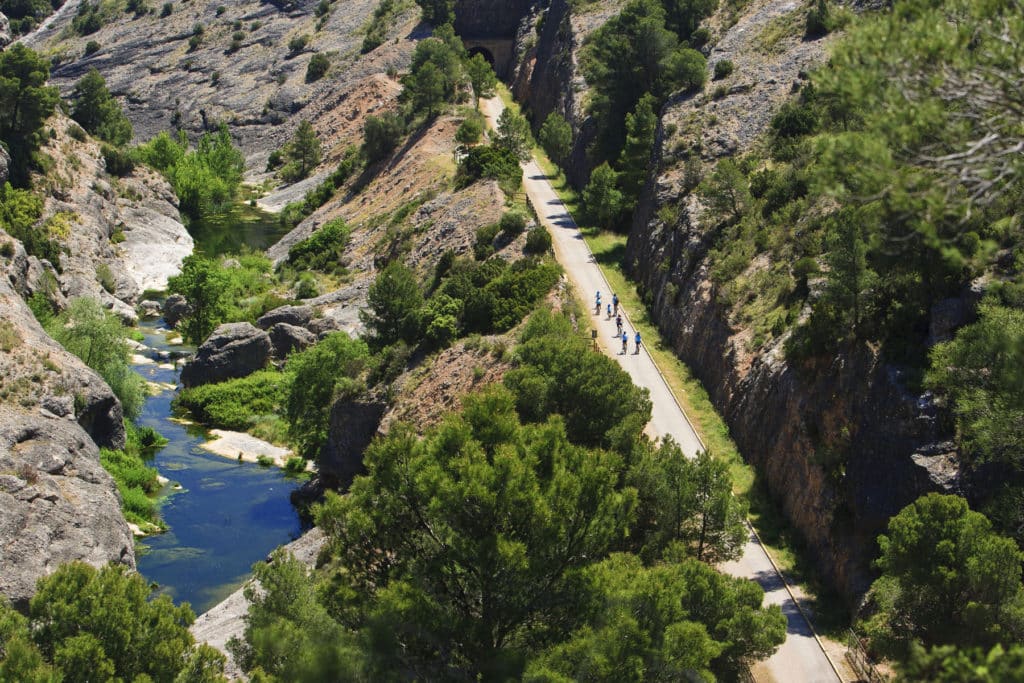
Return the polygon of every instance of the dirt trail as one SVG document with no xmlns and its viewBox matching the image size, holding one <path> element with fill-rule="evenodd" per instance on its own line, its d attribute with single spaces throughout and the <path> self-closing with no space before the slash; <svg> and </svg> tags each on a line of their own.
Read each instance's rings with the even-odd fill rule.
<svg viewBox="0 0 1024 683">
<path fill-rule="evenodd" d="M 753 668 L 754 679 L 764 682 L 834 683 L 842 680 L 819 643 L 810 624 L 799 608 L 784 580 L 752 532 L 741 559 L 722 565 L 723 572 L 757 581 L 765 591 L 765 604 L 778 604 L 788 621 L 786 641 L 772 657 Z M 607 320 L 603 310 L 597 315 L 590 309 L 590 327 L 597 330 L 600 347 L 619 363 L 637 385 L 649 390 L 652 403 L 652 418 L 645 431 L 653 437 L 671 435 L 681 446 L 687 457 L 692 457 L 704 447 L 688 418 L 680 407 L 657 366 L 642 345 L 638 354 L 634 352 L 633 329 L 626 312 L 620 308 L 629 337 L 627 354 L 621 353 L 621 342 L 614 337 L 616 330 L 614 320 Z M 612 296 L 610 288 L 572 217 L 536 161 L 532 159 L 524 164 L 524 189 L 541 222 L 551 233 L 556 257 L 585 302 L 593 303 L 594 292 L 601 292 L 602 310 Z M 493 129 L 504 106 L 499 98 L 491 98 L 479 104 Z"/>
</svg>

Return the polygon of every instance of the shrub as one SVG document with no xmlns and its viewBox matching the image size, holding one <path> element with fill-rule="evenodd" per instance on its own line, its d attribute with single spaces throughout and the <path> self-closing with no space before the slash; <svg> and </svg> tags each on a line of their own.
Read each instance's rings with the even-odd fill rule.
<svg viewBox="0 0 1024 683">
<path fill-rule="evenodd" d="M 288 44 L 289 53 L 292 55 L 297 55 L 305 49 L 310 40 L 310 36 L 305 34 L 299 35 L 292 37 Z"/>
<path fill-rule="evenodd" d="M 102 154 L 107 172 L 118 177 L 124 177 L 130 175 L 134 170 L 134 161 L 130 153 L 126 151 L 111 145 L 104 144 L 101 149 Z"/>
<path fill-rule="evenodd" d="M 806 27 L 805 34 L 807 38 L 817 38 L 828 34 L 835 28 L 834 23 L 829 5 L 826 0 L 816 0 L 815 4 L 808 12 L 806 20 Z"/>
<path fill-rule="evenodd" d="M 300 270 L 314 270 L 330 273 L 336 272 L 341 269 L 340 258 L 347 243 L 350 230 L 342 218 L 337 218 L 326 223 L 314 232 L 306 239 L 294 245 L 289 249 L 288 258 L 288 263 Z"/>
<path fill-rule="evenodd" d="M 188 42 L 189 52 L 195 51 L 201 45 L 202 41 L 202 34 L 193 34 L 190 38 Z"/>
<path fill-rule="evenodd" d="M 300 474 L 306 471 L 306 460 L 299 456 L 292 456 L 287 459 L 284 467 L 285 471 L 291 474 Z"/>
<path fill-rule="evenodd" d="M 324 76 L 327 72 L 330 66 L 330 62 L 327 56 L 321 53 L 318 53 L 313 55 L 307 67 L 305 78 L 306 83 L 314 82 Z"/>
<path fill-rule="evenodd" d="M 273 466 L 276 463 L 272 457 L 265 455 L 259 455 L 257 458 L 257 462 L 259 466 L 265 468 Z"/>
<path fill-rule="evenodd" d="M 474 257 L 477 261 L 483 261 L 490 257 L 494 252 L 494 241 L 498 234 L 500 229 L 499 224 L 491 224 L 479 227 L 476 231 L 476 238 L 473 249 Z"/>
<path fill-rule="evenodd" d="M 549 251 L 552 246 L 552 239 L 550 234 L 543 226 L 537 226 L 528 232 L 524 250 L 527 254 L 543 254 Z"/>
<path fill-rule="evenodd" d="M 478 118 L 472 117 L 463 120 L 456 131 L 455 138 L 458 142 L 469 145 L 478 143 L 483 133 L 483 124 Z"/>
<path fill-rule="evenodd" d="M 521 234 L 525 230 L 527 222 L 525 217 L 522 213 L 516 212 L 505 212 L 502 216 L 499 222 L 499 227 L 502 234 L 506 240 L 511 241 Z"/>
<path fill-rule="evenodd" d="M 364 140 L 362 146 L 362 152 L 368 163 L 374 163 L 385 158 L 397 147 L 405 132 L 405 123 L 400 115 L 388 112 L 379 117 L 375 116 L 368 116 L 364 125 Z"/>
<path fill-rule="evenodd" d="M 218 17 L 222 15 L 226 12 L 227 8 L 223 5 L 219 5 L 216 9 L 215 13 Z"/>
<path fill-rule="evenodd" d="M 159 17 L 164 18 L 168 17 L 172 14 L 173 8 L 172 3 L 166 1 L 162 6 Z"/>
<path fill-rule="evenodd" d="M 84 142 L 87 138 L 87 134 L 83 128 L 77 124 L 71 124 L 68 128 L 68 134 L 73 139 L 80 142 Z"/>
<path fill-rule="evenodd" d="M 714 69 L 714 74 L 713 76 L 714 80 L 720 80 L 726 78 L 734 72 L 734 64 L 729 60 L 723 59 L 716 62 Z"/>
<path fill-rule="evenodd" d="M 84 55 L 87 56 L 91 55 L 97 52 L 100 48 L 100 44 L 94 40 L 89 40 L 84 49 Z"/>
<path fill-rule="evenodd" d="M 461 186 L 466 186 L 478 179 L 487 178 L 498 180 L 502 184 L 503 190 L 507 187 L 513 191 L 521 187 L 522 173 L 518 159 L 512 151 L 492 145 L 485 145 L 472 148 L 460 162 L 457 176 L 457 180 Z"/>
<path fill-rule="evenodd" d="M 245 431 L 255 423 L 259 417 L 280 412 L 287 396 L 289 376 L 276 370 L 262 370 L 244 378 L 183 389 L 174 399 L 174 408 L 187 410 L 199 422 L 209 427 Z"/>
</svg>

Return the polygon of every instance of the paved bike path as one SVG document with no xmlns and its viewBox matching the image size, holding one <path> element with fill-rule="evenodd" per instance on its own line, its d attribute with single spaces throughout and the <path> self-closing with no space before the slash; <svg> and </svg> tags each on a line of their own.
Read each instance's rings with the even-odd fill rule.
<svg viewBox="0 0 1024 683">
<path fill-rule="evenodd" d="M 605 308 L 613 293 L 569 212 L 552 187 L 547 176 L 534 159 L 524 163 L 524 189 L 541 222 L 550 232 L 556 257 L 585 303 L 590 303 L 588 326 L 598 331 L 597 340 L 604 351 L 616 360 L 638 386 L 649 389 L 652 403 L 652 418 L 645 431 L 653 437 L 670 435 L 680 444 L 685 455 L 692 458 L 704 446 L 653 360 L 641 344 L 640 354 L 634 352 L 634 329 L 629 321 L 628 312 L 620 308 L 629 340 L 627 353 L 622 355 L 614 319 L 607 319 Z M 751 534 L 741 559 L 720 566 L 725 573 L 757 581 L 765 591 L 765 604 L 779 605 L 787 619 L 787 638 L 774 655 L 752 669 L 757 681 L 783 683 L 834 683 L 841 681 L 781 577 L 755 536 Z M 504 105 L 498 98 L 481 99 L 480 106 L 493 130 Z M 601 291 L 601 312 L 595 315 L 593 304 L 596 291 Z"/>
</svg>

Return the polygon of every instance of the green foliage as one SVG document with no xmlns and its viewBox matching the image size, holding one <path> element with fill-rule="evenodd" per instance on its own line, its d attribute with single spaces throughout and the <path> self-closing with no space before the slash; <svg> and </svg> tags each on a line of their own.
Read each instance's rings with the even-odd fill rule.
<svg viewBox="0 0 1024 683">
<path fill-rule="evenodd" d="M 73 31 L 80 36 L 90 35 L 100 30 L 108 19 L 100 2 L 92 3 L 86 1 L 81 3 L 71 25 Z"/>
<path fill-rule="evenodd" d="M 179 138 L 176 142 L 165 131 L 136 149 L 140 160 L 163 172 L 173 186 L 180 201 L 180 209 L 187 218 L 198 220 L 224 212 L 233 202 L 242 179 L 244 160 L 241 151 L 234 147 L 226 126 L 221 126 L 216 134 L 207 133 L 202 136 L 196 149 L 190 152 L 184 131 L 179 133 Z"/>
<path fill-rule="evenodd" d="M 572 146 L 572 127 L 558 112 L 551 112 L 545 120 L 538 133 L 539 140 L 545 152 L 556 164 L 564 165 L 568 159 Z"/>
<path fill-rule="evenodd" d="M 732 61 L 726 59 L 722 59 L 715 63 L 713 75 L 714 80 L 721 80 L 731 75 L 734 70 L 734 65 Z"/>
<path fill-rule="evenodd" d="M 993 532 L 987 517 L 969 510 L 965 500 L 956 496 L 928 494 L 905 508 L 890 520 L 887 534 L 879 537 L 881 555 L 876 564 L 883 574 L 872 587 L 876 612 L 866 625 L 875 647 L 885 652 L 904 656 L 910 643 L 916 640 L 927 646 L 948 644 L 960 647 L 990 647 L 995 644 L 1019 642 L 1024 634 L 1024 588 L 1021 584 L 1021 563 L 1024 557 L 1014 542 Z"/>
<path fill-rule="evenodd" d="M 987 303 L 981 307 L 978 322 L 961 329 L 954 340 L 937 345 L 932 351 L 932 368 L 926 377 L 929 386 L 949 397 L 957 418 L 958 435 L 967 455 L 974 463 L 1009 463 L 1018 471 L 1024 469 L 1024 425 L 1021 421 L 1024 403 L 1020 390 L 1024 363 L 1024 310 Z"/>
<path fill-rule="evenodd" d="M 315 514 L 344 570 L 333 575 L 338 614 L 351 626 L 366 626 L 375 641 L 372 665 L 382 676 L 412 669 L 431 680 L 463 678 L 503 679 L 516 674 L 523 649 L 533 640 L 559 633 L 579 603 L 580 584 L 573 570 L 605 555 L 626 530 L 636 492 L 616 489 L 618 458 L 604 451 L 588 451 L 570 444 L 557 418 L 536 428 L 520 426 L 508 391 L 495 387 L 465 399 L 463 413 L 451 416 L 420 441 L 405 427 L 392 428 L 386 437 L 370 446 L 365 455 L 366 477 L 357 477 L 346 497 L 330 494 Z M 446 643 L 445 654 L 438 653 L 436 643 Z"/>
<path fill-rule="evenodd" d="M 713 564 L 739 558 L 749 535 L 746 523 L 746 506 L 732 493 L 732 483 L 727 463 L 701 451 L 695 459 L 688 459 L 674 441 L 667 439 L 657 448 L 645 448 L 627 475 L 627 483 L 639 490 L 638 529 L 633 535 L 635 546 L 644 558 L 658 558 L 673 544 L 677 544 L 675 549 L 699 560 Z"/>
<path fill-rule="evenodd" d="M 215 262 L 198 255 L 193 254 L 185 258 L 182 265 L 182 272 L 168 280 L 168 292 L 184 295 L 189 304 L 189 313 L 180 323 L 185 342 L 200 345 L 224 319 L 227 303 L 226 295 L 229 278 Z"/>
<path fill-rule="evenodd" d="M 310 36 L 306 34 L 301 34 L 292 37 L 288 44 L 289 56 L 293 56 L 299 54 L 306 48 L 310 41 Z"/>
<path fill-rule="evenodd" d="M 104 160 L 106 171 L 112 175 L 120 177 L 125 177 L 132 174 L 136 165 L 130 153 L 119 148 L 104 144 L 101 148 L 101 153 Z"/>
<path fill-rule="evenodd" d="M 307 66 L 305 77 L 305 83 L 311 83 L 317 81 L 326 74 L 330 66 L 330 61 L 326 54 L 320 53 L 316 53 L 311 58 Z"/>
<path fill-rule="evenodd" d="M 9 183 L 4 183 L 0 188 L 0 227 L 13 237 L 21 241 L 27 253 L 48 261 L 59 269 L 61 248 L 56 240 L 52 239 L 45 225 L 40 222 L 44 202 L 39 196 L 27 190 L 14 189 Z"/>
<path fill-rule="evenodd" d="M 527 220 L 525 215 L 517 211 L 504 212 L 499 222 L 500 231 L 506 241 L 511 241 L 524 232 L 527 224 Z"/>
<path fill-rule="evenodd" d="M 528 254 L 541 255 L 546 253 L 552 249 L 552 239 L 550 233 L 542 226 L 536 226 L 527 233 L 527 238 L 524 247 L 524 252 Z"/>
<path fill-rule="evenodd" d="M 646 391 L 637 388 L 613 360 L 602 354 L 590 352 L 589 341 L 572 333 L 568 321 L 545 312 L 539 312 L 532 317 L 522 335 L 522 342 L 517 348 L 517 367 L 506 374 L 504 382 L 515 395 L 517 408 L 522 419 L 528 422 L 544 421 L 550 414 L 558 414 L 564 419 L 567 433 L 572 442 L 595 447 L 615 447 L 628 452 L 633 446 L 650 417 L 651 404 Z M 580 401 L 580 396 L 586 396 L 588 400 Z"/>
<path fill-rule="evenodd" d="M 416 3 L 421 7 L 423 21 L 433 26 L 440 26 L 444 24 L 451 24 L 454 20 L 454 0 L 416 0 Z"/>
<path fill-rule="evenodd" d="M 285 146 L 282 151 L 286 163 L 279 173 L 283 179 L 289 182 L 295 182 L 308 176 L 319 163 L 321 158 L 321 144 L 317 134 L 308 120 L 303 119 L 300 123 L 291 139 Z"/>
<path fill-rule="evenodd" d="M 374 12 L 362 43 L 361 50 L 363 54 L 368 53 L 382 44 L 386 38 L 396 19 L 397 12 L 402 8 L 402 4 L 393 0 L 381 0 Z M 326 6 L 326 0 L 322 3 Z"/>
<path fill-rule="evenodd" d="M 898 680 L 902 683 L 999 683 L 1024 680 L 1024 646 L 1015 644 L 1005 649 L 998 644 L 988 651 L 979 648 L 968 649 L 952 646 L 933 647 L 929 650 L 919 647 L 914 647 L 911 659 L 900 668 Z"/>
<path fill-rule="evenodd" d="M 586 576 L 594 585 L 595 598 L 587 606 L 587 624 L 573 633 L 569 639 L 542 652 L 529 666 L 523 679 L 529 682 L 573 680 L 617 681 L 694 680 L 733 680 L 748 662 L 771 654 L 786 637 L 786 619 L 777 607 L 761 609 L 763 590 L 752 582 L 725 576 L 695 559 L 644 567 L 635 556 L 618 554 L 587 569 Z"/>
<path fill-rule="evenodd" d="M 312 347 L 289 356 L 287 367 L 291 377 L 284 411 L 289 422 L 289 434 L 298 447 L 299 453 L 307 458 L 316 457 L 327 436 L 328 421 L 332 405 L 337 401 L 357 396 L 363 389 L 361 378 L 369 363 L 369 350 L 364 340 L 351 338 L 342 331 L 329 335 Z"/>
<path fill-rule="evenodd" d="M 152 498 L 160 489 L 157 470 L 146 465 L 139 452 L 134 448 L 121 451 L 102 448 L 100 454 L 100 461 L 105 470 L 114 478 L 122 499 L 122 508 L 127 520 L 135 523 L 160 525 L 156 501 Z"/>
<path fill-rule="evenodd" d="M 654 109 L 656 102 L 653 96 L 646 94 L 638 101 L 635 110 L 626 116 L 626 139 L 618 163 L 621 173 L 619 179 L 625 206 L 631 210 L 638 200 L 640 193 L 647 178 L 649 161 L 654 142 L 658 119 Z"/>
<path fill-rule="evenodd" d="M 288 396 L 291 380 L 289 375 L 275 370 L 262 370 L 243 378 L 182 389 L 173 402 L 174 407 L 188 410 L 195 419 L 206 426 L 225 429 L 247 431 L 261 418 L 282 412 Z"/>
<path fill-rule="evenodd" d="M 633 111 L 644 93 L 650 93 L 659 106 L 668 95 L 676 91 L 690 91 L 702 87 L 705 79 L 705 61 L 704 56 L 679 41 L 680 37 L 666 26 L 666 11 L 657 0 L 630 0 L 621 12 L 588 37 L 580 57 L 580 64 L 588 83 L 594 88 L 589 108 L 599 127 L 596 154 L 597 161 L 612 160 L 618 157 L 626 137 L 625 122 L 627 113 Z"/>
<path fill-rule="evenodd" d="M 624 198 L 622 192 L 617 188 L 618 175 L 606 161 L 594 169 L 591 174 L 590 181 L 584 189 L 581 196 L 585 220 L 596 227 L 613 230 L 619 226 L 622 219 Z"/>
<path fill-rule="evenodd" d="M 459 185 L 466 186 L 479 179 L 486 178 L 498 180 L 503 189 L 514 191 L 520 187 L 522 182 L 522 171 L 520 167 L 518 158 L 509 149 L 492 145 L 482 145 L 470 149 L 460 161 L 456 180 Z"/>
<path fill-rule="evenodd" d="M 364 125 L 364 139 L 361 149 L 364 158 L 371 164 L 386 158 L 400 143 L 405 133 L 405 123 L 399 113 L 387 112 L 380 116 L 369 115 L 366 119 Z"/>
<path fill-rule="evenodd" d="M 0 140 L 8 149 L 11 159 L 9 170 L 10 182 L 16 187 L 27 187 L 33 156 L 42 141 L 41 135 L 44 122 L 53 112 L 59 100 L 59 93 L 55 87 L 45 86 L 49 76 L 49 61 L 20 43 L 15 43 L 0 53 Z"/>
<path fill-rule="evenodd" d="M 348 225 L 340 218 L 336 218 L 322 225 L 306 239 L 290 247 L 288 254 L 288 263 L 299 270 L 314 270 L 327 273 L 336 273 L 344 271 L 341 261 L 350 231 Z"/>
<path fill-rule="evenodd" d="M 476 98 L 488 98 L 494 96 L 498 80 L 491 65 L 487 61 L 482 54 L 477 53 L 466 62 L 466 70 Z"/>
<path fill-rule="evenodd" d="M 826 0 L 815 0 L 814 4 L 807 14 L 806 23 L 805 36 L 811 39 L 818 38 L 828 34 L 840 27 L 842 22 L 842 18 L 835 15 L 828 1 Z"/>
<path fill-rule="evenodd" d="M 188 604 L 176 608 L 168 596 L 151 597 L 151 589 L 144 579 L 123 565 L 109 565 L 98 570 L 82 562 L 73 562 L 61 566 L 52 574 L 40 580 L 36 594 L 30 602 L 29 633 L 43 659 L 55 665 L 67 681 L 98 680 L 92 676 L 96 672 L 105 672 L 122 680 L 150 680 L 156 683 L 174 683 L 183 669 L 201 655 L 205 661 L 204 678 L 188 680 L 222 681 L 224 660 L 209 650 L 197 648 L 188 629 L 195 617 Z"/>
<path fill-rule="evenodd" d="M 515 112 L 510 108 L 504 108 L 497 121 L 497 137 L 494 144 L 500 149 L 506 150 L 520 161 L 524 161 L 529 158 L 532 146 L 532 137 L 529 124 L 523 116 Z"/>
<path fill-rule="evenodd" d="M 129 366 L 128 333 L 118 318 L 108 311 L 104 310 L 97 300 L 84 297 L 72 299 L 64 311 L 54 318 L 47 330 L 50 335 L 102 377 L 121 402 L 123 415 L 131 421 L 140 414 L 145 398 L 145 381 Z"/>
<path fill-rule="evenodd" d="M 463 120 L 460 124 L 456 132 L 455 138 L 459 142 L 466 145 L 472 145 L 479 142 L 483 133 L 484 127 L 483 121 L 478 117 L 470 117 Z"/>
<path fill-rule="evenodd" d="M 91 40 L 86 43 L 84 50 L 84 55 L 88 56 L 98 52 L 101 46 L 96 40 Z"/>
<path fill-rule="evenodd" d="M 127 144 L 132 136 L 132 125 L 125 115 L 119 103 L 111 95 L 101 74 L 94 67 L 77 82 L 72 93 L 72 102 L 71 117 L 88 132 L 106 142 L 119 146 Z"/>
<path fill-rule="evenodd" d="M 307 192 L 302 201 L 289 203 L 281 212 L 281 220 L 283 225 L 295 227 L 303 218 L 312 214 L 315 210 L 329 201 L 335 193 L 359 167 L 361 163 L 359 149 L 349 145 L 345 150 L 342 159 L 335 170 L 322 182 L 315 188 Z M 271 170 L 271 160 L 268 161 L 268 170 Z M 271 159 L 273 158 L 275 153 L 271 153 Z"/>
<path fill-rule="evenodd" d="M 455 37 L 451 26 L 435 30 L 434 37 L 418 42 L 410 66 L 410 72 L 402 78 L 403 89 L 402 100 L 408 103 L 413 113 L 433 117 L 439 115 L 445 104 L 455 100 L 458 89 L 464 77 L 461 59 L 465 51 L 460 40 Z"/>
<path fill-rule="evenodd" d="M 417 343 L 420 330 L 418 313 L 423 303 L 423 295 L 414 273 L 400 262 L 395 261 L 379 272 L 368 292 L 367 308 L 360 312 L 360 318 L 367 327 L 369 341 L 375 348 L 382 348 L 400 340 L 410 344 Z"/>
</svg>

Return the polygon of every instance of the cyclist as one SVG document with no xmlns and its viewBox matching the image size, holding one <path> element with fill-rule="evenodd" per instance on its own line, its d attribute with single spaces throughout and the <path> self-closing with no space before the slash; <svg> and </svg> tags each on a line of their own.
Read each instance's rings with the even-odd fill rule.
<svg viewBox="0 0 1024 683">
<path fill-rule="evenodd" d="M 619 300 L 617 296 L 617 292 L 616 294 L 613 294 L 612 305 L 613 303 L 613 310 L 614 314 L 618 315 Z"/>
<path fill-rule="evenodd" d="M 628 337 L 627 333 L 624 330 L 621 335 L 622 347 L 622 355 L 625 355 L 627 353 Z"/>
<path fill-rule="evenodd" d="M 639 354 L 641 345 L 641 335 L 638 330 L 635 335 L 635 354 Z"/>
<path fill-rule="evenodd" d="M 621 337 L 623 330 L 623 321 L 621 315 L 617 315 L 616 318 L 617 332 L 616 336 Z"/>
</svg>

